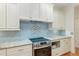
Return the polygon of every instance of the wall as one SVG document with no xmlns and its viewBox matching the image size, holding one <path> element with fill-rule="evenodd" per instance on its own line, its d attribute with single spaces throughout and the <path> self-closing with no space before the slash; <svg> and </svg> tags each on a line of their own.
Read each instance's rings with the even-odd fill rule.
<svg viewBox="0 0 79 59">
<path fill-rule="evenodd" d="M 10 31 L 0 32 L 0 43 L 5 42 L 11 42 L 15 41 L 24 40 L 29 38 L 38 37 L 42 37 L 40 36 L 45 37 L 51 37 L 55 35 L 64 35 L 64 32 L 66 32 L 61 30 L 54 32 L 55 31 L 50 31 L 48 28 L 48 23 L 38 22 L 33 22 L 21 21 L 21 26 L 20 24 L 21 28 L 21 31 Z"/>
<path fill-rule="evenodd" d="M 67 6 L 64 8 L 65 14 L 65 23 L 66 35 L 72 35 L 71 42 L 70 41 L 71 45 L 71 52 L 74 53 L 75 53 L 75 45 L 74 32 L 74 6 Z"/>
<path fill-rule="evenodd" d="M 79 6 L 76 6 L 75 9 L 75 41 L 76 43 L 75 42 L 76 48 L 79 48 Z"/>
<path fill-rule="evenodd" d="M 65 18 L 64 13 L 63 7 L 58 7 L 54 6 L 53 11 L 53 16 L 54 20 L 53 25 L 54 29 L 64 29 L 65 27 L 65 20 L 64 16 Z"/>
<path fill-rule="evenodd" d="M 73 33 L 74 33 L 74 7 L 73 6 L 69 6 L 64 8 L 65 14 L 65 24 L 66 34 L 69 35 Z"/>
<path fill-rule="evenodd" d="M 23 40 L 29 38 L 36 37 L 45 36 L 49 36 L 53 34 L 48 30 L 48 24 L 47 23 L 35 22 L 31 22 L 21 21 L 21 31 L 10 31 L 0 32 L 0 42 L 6 42 L 19 40 Z M 49 33 L 50 33 L 50 34 L 49 35 Z"/>
</svg>

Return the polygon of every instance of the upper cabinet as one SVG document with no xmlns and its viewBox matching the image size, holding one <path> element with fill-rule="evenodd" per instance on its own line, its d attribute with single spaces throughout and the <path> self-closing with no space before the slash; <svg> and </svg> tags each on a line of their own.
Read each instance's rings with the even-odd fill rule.
<svg viewBox="0 0 79 59">
<path fill-rule="evenodd" d="M 27 3 L 25 4 L 18 4 L 19 8 L 19 10 L 18 8 L 19 12 L 20 16 L 19 16 L 21 20 L 25 20 L 23 19 L 28 20 L 33 20 L 44 21 L 53 20 L 53 4 L 41 3 Z"/>
<path fill-rule="evenodd" d="M 19 21 L 17 11 L 17 5 L 15 4 L 8 4 L 4 3 L 6 4 L 2 3 L 2 5 L 0 2 L 0 30 L 19 30 Z"/>
<path fill-rule="evenodd" d="M 39 3 L 31 3 L 29 7 L 30 7 L 29 11 L 30 10 L 29 14 L 30 12 L 30 16 L 32 19 L 36 19 L 39 20 L 39 10 L 40 12 L 39 5 L 40 7 Z"/>
<path fill-rule="evenodd" d="M 53 4 L 43 3 L 41 3 L 40 6 L 40 18 L 42 19 L 49 20 L 53 20 Z"/>
<path fill-rule="evenodd" d="M 24 18 L 28 18 L 26 19 L 30 18 L 30 6 L 29 8 L 30 4 L 28 3 L 22 3 L 18 4 L 18 9 L 19 13 L 17 14 L 19 14 L 19 18 L 22 20 Z"/>
<path fill-rule="evenodd" d="M 6 22 L 5 24 L 6 20 L 5 21 L 6 18 L 6 14 L 4 13 L 6 13 L 5 9 L 6 5 L 4 3 L 0 3 L 0 29 L 7 27 L 6 26 Z"/>
<path fill-rule="evenodd" d="M 19 22 L 18 13 L 17 7 L 17 4 L 7 4 L 7 28 L 12 29 L 19 29 L 19 24 L 20 26 Z"/>
<path fill-rule="evenodd" d="M 26 20 L 31 19 L 39 19 L 39 3 L 25 3 L 27 4 L 22 3 L 20 4 L 18 4 L 19 10 L 18 8 L 19 12 L 19 16 L 21 20 L 25 20 L 26 18 Z"/>
</svg>

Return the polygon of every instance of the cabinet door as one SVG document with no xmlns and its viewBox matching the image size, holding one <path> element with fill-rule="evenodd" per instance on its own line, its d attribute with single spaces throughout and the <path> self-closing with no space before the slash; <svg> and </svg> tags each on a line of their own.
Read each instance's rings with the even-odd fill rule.
<svg viewBox="0 0 79 59">
<path fill-rule="evenodd" d="M 10 56 L 32 56 L 32 45 L 25 45 L 27 46 L 16 47 L 12 48 L 8 48 L 7 51 L 7 55 Z"/>
<path fill-rule="evenodd" d="M 49 20 L 53 19 L 53 5 L 46 3 L 41 3 L 40 6 L 40 18 L 43 19 Z"/>
<path fill-rule="evenodd" d="M 8 30 L 9 28 L 18 29 L 19 29 L 19 21 L 17 8 L 17 4 L 11 3 L 13 4 L 9 3 L 7 5 L 7 26 Z"/>
<path fill-rule="evenodd" d="M 31 3 L 30 6 L 30 10 L 29 8 L 30 12 L 30 17 L 32 17 L 34 19 L 39 20 L 39 8 L 40 4 L 38 3 Z"/>
<path fill-rule="evenodd" d="M 61 50 L 62 54 L 66 53 L 70 51 L 70 39 L 62 39 L 61 42 Z"/>
<path fill-rule="evenodd" d="M 72 39 L 69 38 L 65 39 L 65 49 L 66 51 L 70 51 L 71 45 L 70 46 L 71 42 L 71 40 Z"/>
<path fill-rule="evenodd" d="M 49 10 L 48 8 L 50 16 L 48 16 L 48 20 L 52 20 L 53 21 L 54 20 L 53 15 L 53 9 L 54 5 L 52 4 L 48 4 L 48 6 Z"/>
<path fill-rule="evenodd" d="M 6 7 L 4 3 L 0 3 L 0 28 L 5 28 L 6 26 L 6 13 L 5 9 Z"/>
<path fill-rule="evenodd" d="M 21 19 L 22 21 L 23 19 L 24 18 L 30 18 L 30 4 L 32 3 L 19 3 L 18 6 L 19 16 Z"/>
<path fill-rule="evenodd" d="M 6 56 L 6 49 L 1 49 L 0 52 L 0 56 Z"/>
<path fill-rule="evenodd" d="M 60 48 L 55 48 L 57 49 L 52 49 L 52 56 L 58 56 L 60 53 Z"/>
</svg>

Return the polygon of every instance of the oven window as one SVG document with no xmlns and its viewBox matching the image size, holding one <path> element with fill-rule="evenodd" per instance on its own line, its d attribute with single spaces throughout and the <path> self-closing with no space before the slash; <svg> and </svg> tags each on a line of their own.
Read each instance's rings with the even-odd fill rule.
<svg viewBox="0 0 79 59">
<path fill-rule="evenodd" d="M 51 56 L 51 47 L 43 47 L 45 48 L 35 49 L 34 52 L 34 56 Z"/>
</svg>

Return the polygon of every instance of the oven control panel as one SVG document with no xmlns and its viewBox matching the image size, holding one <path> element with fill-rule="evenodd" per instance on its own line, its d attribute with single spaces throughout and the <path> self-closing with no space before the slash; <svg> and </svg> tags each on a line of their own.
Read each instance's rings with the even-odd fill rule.
<svg viewBox="0 0 79 59">
<path fill-rule="evenodd" d="M 49 41 L 45 41 L 41 42 L 37 42 L 33 44 L 33 48 L 35 49 L 42 48 L 46 47 L 51 46 L 51 42 Z"/>
<path fill-rule="evenodd" d="M 40 45 L 44 45 L 48 43 L 46 42 L 41 42 Z"/>
</svg>

